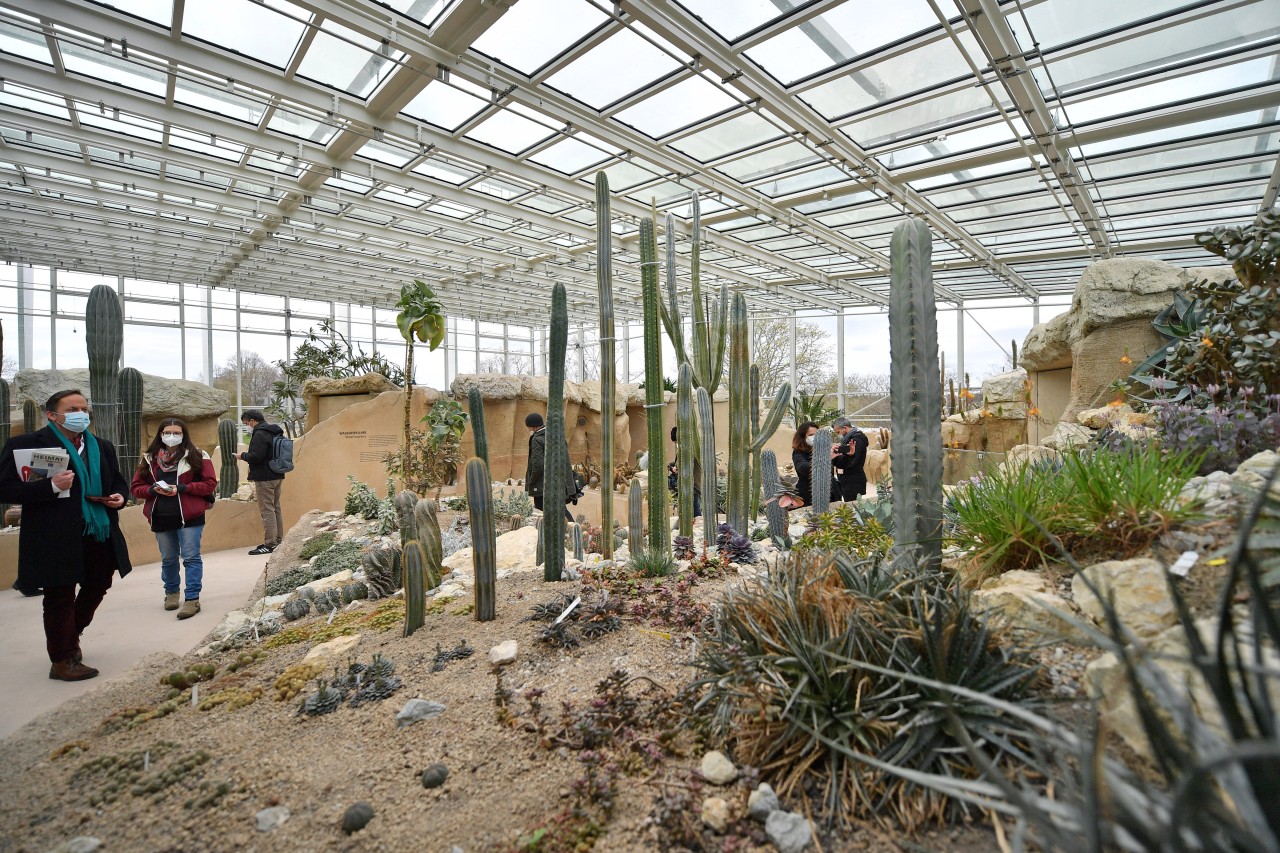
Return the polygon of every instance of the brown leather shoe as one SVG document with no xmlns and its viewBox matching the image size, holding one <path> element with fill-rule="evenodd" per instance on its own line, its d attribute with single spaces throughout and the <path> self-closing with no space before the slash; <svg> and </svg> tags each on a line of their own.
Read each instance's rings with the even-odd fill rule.
<svg viewBox="0 0 1280 853">
<path fill-rule="evenodd" d="M 176 618 L 180 620 L 189 618 L 199 613 L 201 608 L 199 598 L 195 599 L 188 599 L 184 601 L 177 614 Z"/>
<path fill-rule="evenodd" d="M 180 605 L 180 593 L 174 592 L 176 593 L 167 593 L 164 598 L 164 610 L 171 611 L 179 609 Z"/>
<path fill-rule="evenodd" d="M 84 665 L 72 659 L 52 664 L 49 675 L 50 679 L 66 681 L 71 682 L 85 680 L 95 677 L 99 674 L 99 670 Z"/>
</svg>

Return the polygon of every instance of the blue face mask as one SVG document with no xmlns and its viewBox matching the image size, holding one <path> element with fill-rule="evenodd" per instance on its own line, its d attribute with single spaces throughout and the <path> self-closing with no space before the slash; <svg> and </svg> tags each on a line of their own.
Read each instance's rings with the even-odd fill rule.
<svg viewBox="0 0 1280 853">
<path fill-rule="evenodd" d="M 65 414 L 63 424 L 64 428 L 71 432 L 79 434 L 84 432 L 90 425 L 91 421 L 89 413 L 85 412 L 70 412 Z"/>
</svg>

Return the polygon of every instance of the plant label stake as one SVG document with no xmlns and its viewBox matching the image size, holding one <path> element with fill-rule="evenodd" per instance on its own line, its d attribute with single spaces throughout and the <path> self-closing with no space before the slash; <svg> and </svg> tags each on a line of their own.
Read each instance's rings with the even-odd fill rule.
<svg viewBox="0 0 1280 853">
<path fill-rule="evenodd" d="M 1169 568 L 1169 573 L 1179 577 L 1186 577 L 1190 570 L 1195 565 L 1199 558 L 1199 553 L 1192 551 L 1188 551 L 1182 553 L 1179 557 Z"/>
<path fill-rule="evenodd" d="M 193 708 L 197 706 L 199 698 L 199 685 L 197 683 L 192 685 L 191 704 Z"/>
<path fill-rule="evenodd" d="M 336 616 L 337 609 L 336 607 L 330 611 L 326 624 L 327 625 L 331 625 L 334 620 Z"/>
<path fill-rule="evenodd" d="M 576 596 L 573 600 L 557 618 L 553 621 L 552 626 L 558 625 L 581 603 L 581 596 Z"/>
</svg>

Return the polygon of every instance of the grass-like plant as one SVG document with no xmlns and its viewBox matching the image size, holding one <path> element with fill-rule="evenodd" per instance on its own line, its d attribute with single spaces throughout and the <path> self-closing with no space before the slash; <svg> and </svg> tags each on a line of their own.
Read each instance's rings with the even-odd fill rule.
<svg viewBox="0 0 1280 853">
<path fill-rule="evenodd" d="M 986 573 L 997 574 L 1012 570 L 1026 569 L 1050 559 L 1050 539 L 1045 528 L 1059 529 L 1064 515 L 1062 481 L 1049 466 L 1023 463 L 1007 465 L 986 476 L 959 485 L 946 500 L 947 515 L 954 542 L 973 554 L 974 562 Z"/>
<path fill-rule="evenodd" d="M 643 577 L 664 577 L 673 573 L 677 567 L 674 559 L 670 553 L 645 549 L 630 554 L 627 565 L 629 570 Z"/>
<path fill-rule="evenodd" d="M 1001 645 L 948 573 L 905 565 L 893 570 L 881 561 L 854 561 L 842 555 L 795 556 L 790 565 L 745 588 L 729 588 L 712 634 L 700 648 L 695 664 L 702 674 L 695 686 L 702 691 L 696 712 L 707 716 L 715 733 L 732 741 L 737 758 L 759 768 L 783 798 L 821 791 L 820 811 L 838 824 L 857 817 L 913 826 L 958 816 L 962 802 L 855 760 L 835 743 L 911 771 L 969 780 L 978 774 L 978 764 L 964 753 L 961 733 L 982 746 L 984 759 L 1001 768 L 1013 757 L 1021 764 L 1029 760 L 1019 744 L 1026 734 L 1016 720 L 986 703 L 964 700 L 937 688 L 923 689 L 891 673 L 903 671 L 1023 705 L 1038 671 L 1027 656 Z"/>
</svg>

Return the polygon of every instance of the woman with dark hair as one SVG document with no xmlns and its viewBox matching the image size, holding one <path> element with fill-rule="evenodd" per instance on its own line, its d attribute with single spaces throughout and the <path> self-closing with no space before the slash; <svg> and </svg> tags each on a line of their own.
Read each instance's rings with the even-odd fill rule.
<svg viewBox="0 0 1280 853">
<path fill-rule="evenodd" d="M 200 611 L 199 598 L 202 586 L 201 542 L 207 508 L 211 505 L 217 483 L 216 473 L 209 457 L 192 442 L 186 424 L 178 418 L 167 418 L 161 422 L 159 430 L 139 463 L 131 484 L 131 493 L 137 499 L 144 500 L 143 512 L 156 536 L 161 556 L 161 573 L 165 591 L 164 610 L 178 610 L 177 619 L 188 619 Z M 186 580 L 181 608 L 179 604 L 179 558 L 185 571 Z"/>
<path fill-rule="evenodd" d="M 797 476 L 796 491 L 803 502 L 804 507 L 812 503 L 811 475 L 812 449 L 814 438 L 818 431 L 818 425 L 810 420 L 799 425 L 793 437 L 792 444 L 792 463 Z"/>
</svg>

